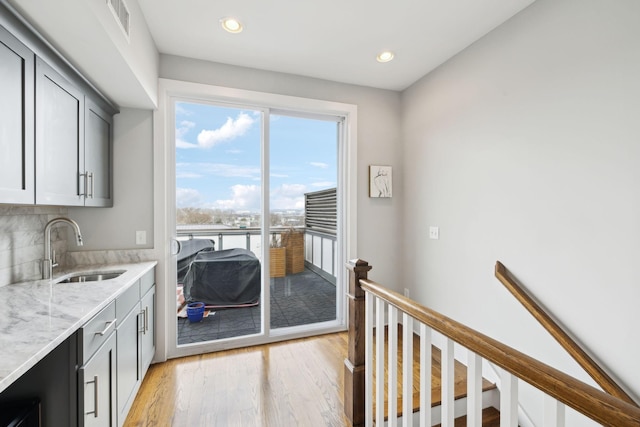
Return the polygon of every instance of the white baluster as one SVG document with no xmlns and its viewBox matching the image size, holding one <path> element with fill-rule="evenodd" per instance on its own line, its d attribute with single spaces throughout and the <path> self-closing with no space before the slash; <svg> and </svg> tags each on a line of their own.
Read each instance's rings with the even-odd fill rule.
<svg viewBox="0 0 640 427">
<path fill-rule="evenodd" d="M 384 418 L 384 384 L 385 380 L 384 363 L 384 347 L 385 343 L 384 332 L 384 328 L 385 304 L 383 300 L 378 298 L 376 301 L 376 418 L 376 425 L 382 425 Z"/>
<path fill-rule="evenodd" d="M 431 382 L 432 370 L 432 349 L 431 328 L 421 322 L 420 327 L 420 427 L 431 427 L 431 416 L 432 386 Z"/>
<path fill-rule="evenodd" d="M 500 427 L 517 427 L 518 423 L 518 379 L 507 371 L 503 371 L 501 377 L 500 404 Z"/>
<path fill-rule="evenodd" d="M 482 358 L 470 350 L 468 350 L 467 375 L 467 427 L 480 427 L 482 423 Z"/>
<path fill-rule="evenodd" d="M 373 352 L 374 300 L 374 296 L 367 292 L 365 295 L 365 427 L 373 427 Z"/>
<path fill-rule="evenodd" d="M 397 405 L 398 389 L 397 385 L 398 381 L 397 371 L 398 361 L 398 333 L 397 335 L 398 324 L 397 320 L 398 316 L 398 311 L 394 306 L 389 306 L 388 325 L 388 376 L 387 380 L 388 398 L 387 425 L 390 427 L 396 427 L 398 414 L 397 411 Z"/>
<path fill-rule="evenodd" d="M 442 427 L 454 427 L 454 342 L 448 338 L 445 337 L 446 341 L 445 344 L 441 350 L 441 390 L 442 394 L 441 399 L 441 421 Z"/>
<path fill-rule="evenodd" d="M 565 423 L 565 405 L 558 401 L 554 398 L 550 396 L 545 394 L 544 401 L 544 427 L 564 427 Z"/>
<path fill-rule="evenodd" d="M 403 397 L 403 427 L 412 427 L 413 423 L 413 321 L 412 317 L 405 313 L 403 313 Z"/>
</svg>

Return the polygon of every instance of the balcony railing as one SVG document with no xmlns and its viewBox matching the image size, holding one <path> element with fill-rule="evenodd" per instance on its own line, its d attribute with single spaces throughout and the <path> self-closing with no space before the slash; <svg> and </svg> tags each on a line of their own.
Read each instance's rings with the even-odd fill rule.
<svg viewBox="0 0 640 427">
<path fill-rule="evenodd" d="M 178 240 L 199 239 L 211 239 L 215 245 L 215 250 L 220 250 L 236 248 L 243 248 L 251 251 L 262 261 L 262 240 L 261 229 L 256 227 L 248 228 L 225 228 L 209 225 L 179 225 L 176 230 Z M 295 231 L 304 232 L 305 267 L 315 272 L 332 283 L 336 284 L 337 265 L 337 250 L 335 233 L 309 229 L 305 227 L 294 227 Z M 282 235 L 291 230 L 291 227 L 271 227 L 269 234 L 269 245 L 273 241 L 282 242 Z"/>
</svg>

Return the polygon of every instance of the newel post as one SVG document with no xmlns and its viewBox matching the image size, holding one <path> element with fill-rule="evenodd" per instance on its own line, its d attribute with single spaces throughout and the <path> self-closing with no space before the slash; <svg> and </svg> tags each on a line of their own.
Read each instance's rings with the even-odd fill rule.
<svg viewBox="0 0 640 427">
<path fill-rule="evenodd" d="M 344 363 L 344 408 L 345 414 L 353 426 L 364 425 L 365 417 L 365 294 L 360 285 L 360 279 L 367 279 L 368 272 L 372 268 L 365 260 L 355 259 L 348 262 L 346 266 L 349 271 L 348 298 L 349 319 L 348 330 L 348 353 Z"/>
</svg>

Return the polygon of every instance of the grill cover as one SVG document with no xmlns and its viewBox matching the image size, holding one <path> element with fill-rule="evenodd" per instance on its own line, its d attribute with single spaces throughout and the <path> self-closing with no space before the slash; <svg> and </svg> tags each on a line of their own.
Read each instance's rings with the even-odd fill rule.
<svg viewBox="0 0 640 427">
<path fill-rule="evenodd" d="M 261 269 L 259 260 L 250 250 L 237 248 L 233 249 L 210 252 L 199 252 L 191 263 L 184 279 L 184 295 L 187 302 L 201 301 L 214 306 L 232 306 L 254 304 L 259 301 L 261 284 Z"/>
<path fill-rule="evenodd" d="M 182 283 L 191 263 L 199 252 L 204 251 L 214 251 L 215 244 L 213 240 L 207 239 L 199 239 L 195 238 L 179 242 L 181 243 L 180 250 L 177 256 L 177 277 L 178 283 Z"/>
</svg>

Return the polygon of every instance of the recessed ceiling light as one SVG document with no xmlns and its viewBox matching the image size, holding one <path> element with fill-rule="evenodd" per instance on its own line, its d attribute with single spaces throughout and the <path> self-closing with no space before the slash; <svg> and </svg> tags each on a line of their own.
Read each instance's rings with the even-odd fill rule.
<svg viewBox="0 0 640 427">
<path fill-rule="evenodd" d="M 229 17 L 225 17 L 220 20 L 222 26 L 227 32 L 234 33 L 240 33 L 243 29 L 243 27 L 241 23 L 237 19 Z"/>
<path fill-rule="evenodd" d="M 378 62 L 384 63 L 387 62 L 391 61 L 394 57 L 394 53 L 390 51 L 384 51 L 380 53 L 379 53 L 376 58 Z"/>
</svg>

